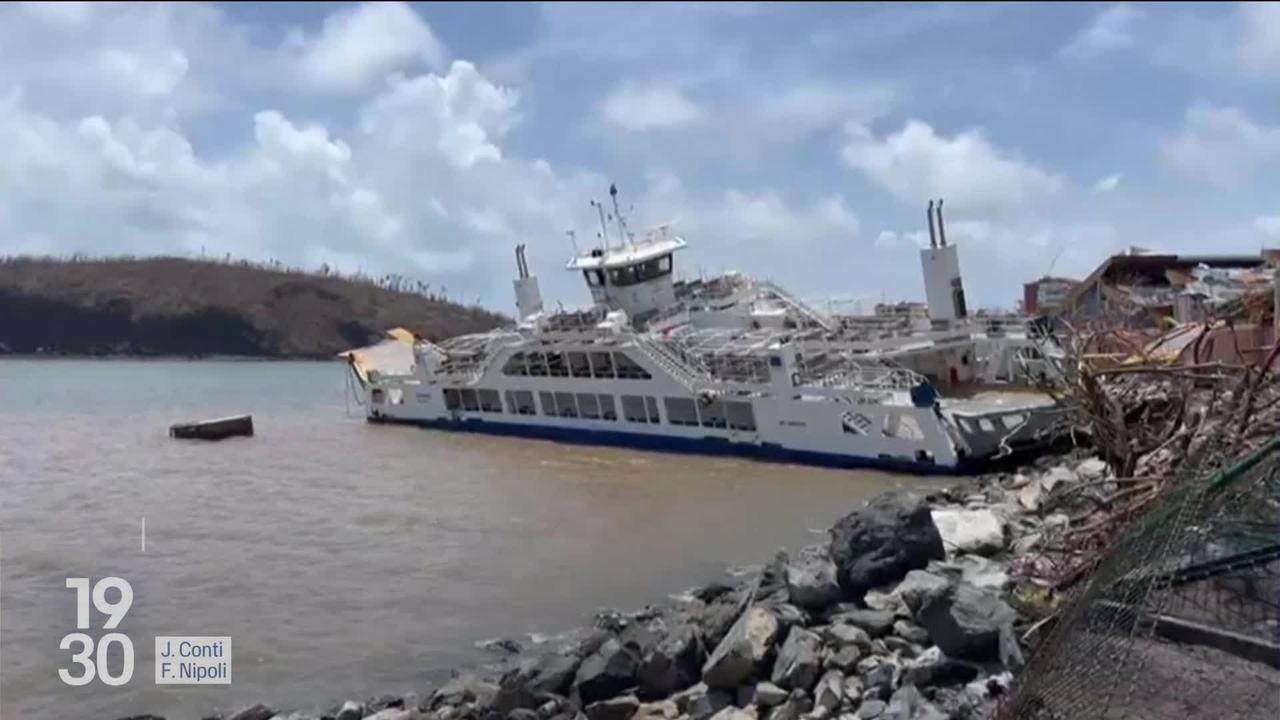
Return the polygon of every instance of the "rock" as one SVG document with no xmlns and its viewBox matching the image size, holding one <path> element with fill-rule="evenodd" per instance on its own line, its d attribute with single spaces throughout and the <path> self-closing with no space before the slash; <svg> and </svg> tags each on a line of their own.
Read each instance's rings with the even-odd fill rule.
<svg viewBox="0 0 1280 720">
<path fill-rule="evenodd" d="M 405 708 L 397 707 L 390 707 L 368 716 L 363 720 L 419 720 L 421 713 L 416 707 Z"/>
<path fill-rule="evenodd" d="M 990 555 L 1000 552 L 1005 546 L 1005 528 L 1003 520 L 989 509 L 964 510 L 958 509 L 934 509 L 930 515 L 942 539 L 943 544 L 948 552 Z"/>
<path fill-rule="evenodd" d="M 836 576 L 836 568 L 829 555 L 818 547 L 810 547 L 802 550 L 798 558 L 785 565 L 786 583 L 791 603 L 802 608 L 817 611 L 823 610 L 840 599 L 841 593 Z"/>
<path fill-rule="evenodd" d="M 871 500 L 865 507 L 842 518 L 830 531 L 830 555 L 836 566 L 839 584 L 844 592 L 855 599 L 860 598 L 870 589 L 900 580 L 910 570 L 924 568 L 929 560 L 945 558 L 945 553 L 941 538 L 924 502 L 903 494 L 887 493 Z"/>
<path fill-rule="evenodd" d="M 269 720 L 277 714 L 276 711 L 262 704 L 258 704 L 243 709 L 229 717 L 228 720 Z"/>
<path fill-rule="evenodd" d="M 641 704 L 635 695 L 624 695 L 599 701 L 586 705 L 584 712 L 589 720 L 630 720 Z"/>
<path fill-rule="evenodd" d="M 862 656 L 862 650 L 855 644 L 841 646 L 838 650 L 829 648 L 824 658 L 823 665 L 825 669 L 835 669 L 847 674 L 856 670 L 858 663 Z"/>
<path fill-rule="evenodd" d="M 916 657 L 923 649 L 919 646 L 905 639 L 895 636 L 888 636 L 882 640 L 886 647 L 886 652 L 892 652 L 897 654 L 901 657 L 908 658 Z"/>
<path fill-rule="evenodd" d="M 818 678 L 821 646 L 821 638 L 816 634 L 798 626 L 792 628 L 778 653 L 771 676 L 772 682 L 783 688 L 809 690 Z"/>
<path fill-rule="evenodd" d="M 872 590 L 866 593 L 863 600 L 867 607 L 873 610 L 893 613 L 897 617 L 911 617 L 911 612 L 900 596 L 894 593 L 886 593 Z"/>
<path fill-rule="evenodd" d="M 971 664 L 953 660 L 945 656 L 940 648 L 934 646 L 925 650 L 917 657 L 905 663 L 903 669 L 903 682 L 922 687 L 935 684 L 952 685 L 971 681 L 979 674 L 979 668 Z"/>
<path fill-rule="evenodd" d="M 857 707 L 861 700 L 864 689 L 862 682 L 857 676 L 846 676 L 843 681 L 843 685 L 842 690 L 846 705 L 850 707 Z"/>
<path fill-rule="evenodd" d="M 862 629 L 873 638 L 881 637 L 889 633 L 894 624 L 895 616 L 893 612 L 885 610 L 858 609 L 839 613 L 828 618 L 831 624 L 847 624 Z"/>
<path fill-rule="evenodd" d="M 482 650 L 510 654 L 518 654 L 522 652 L 523 648 L 520 643 L 513 639 L 509 638 L 495 638 L 478 643 L 478 647 Z"/>
<path fill-rule="evenodd" d="M 801 690 L 793 690 L 784 703 L 772 708 L 766 720 L 797 720 L 810 712 L 813 708 L 813 702 L 809 695 Z"/>
<path fill-rule="evenodd" d="M 748 608 L 732 627 L 704 664 L 702 673 L 704 682 L 711 688 L 736 688 L 761 667 L 769 656 L 778 631 L 778 623 L 773 614 L 766 608 L 755 605 Z"/>
<path fill-rule="evenodd" d="M 1090 457 L 1080 463 L 1076 468 L 1076 473 L 1082 478 L 1089 480 L 1096 480 L 1105 477 L 1108 472 L 1107 464 L 1102 460 L 1096 457 Z"/>
<path fill-rule="evenodd" d="M 921 570 L 911 570 L 894 590 L 894 594 L 901 598 L 906 607 L 914 613 L 931 598 L 946 594 L 952 585 L 947 578 Z"/>
<path fill-rule="evenodd" d="M 874 691 L 874 695 L 883 699 L 888 699 L 894 688 L 899 684 L 900 674 L 900 668 L 896 663 L 887 658 L 874 658 L 878 661 L 862 674 L 861 679 L 865 688 L 870 691 Z"/>
<path fill-rule="evenodd" d="M 659 702 L 643 704 L 639 706 L 636 712 L 632 717 L 632 720 L 673 720 L 679 716 L 680 712 L 675 702 L 668 700 L 664 700 Z"/>
<path fill-rule="evenodd" d="M 694 589 L 691 593 L 693 597 L 707 604 L 711 603 L 734 591 L 734 587 L 726 584 L 717 582 L 706 586 Z"/>
<path fill-rule="evenodd" d="M 721 710 L 712 716 L 712 720 L 757 720 L 756 712 L 752 712 L 746 709 L 730 706 Z"/>
<path fill-rule="evenodd" d="M 963 555 L 952 561 L 931 563 L 926 571 L 977 587 L 998 592 L 1002 592 L 1010 585 L 1011 581 L 1004 565 L 976 555 Z"/>
<path fill-rule="evenodd" d="M 911 685 L 905 685 L 895 693 L 884 711 L 880 716 L 881 720 L 947 720 L 947 716 L 926 700 L 917 688 Z"/>
<path fill-rule="evenodd" d="M 714 647 L 719 644 L 730 629 L 740 616 L 742 609 L 742 599 L 737 592 L 723 596 L 705 607 L 698 615 L 698 623 L 701 634 L 706 647 Z"/>
<path fill-rule="evenodd" d="M 597 651 L 584 660 L 576 672 L 573 687 L 584 706 L 595 702 L 613 697 L 635 686 L 639 661 L 634 651 L 614 638 L 603 644 Z"/>
<path fill-rule="evenodd" d="M 838 648 L 845 645 L 855 645 L 865 652 L 870 648 L 872 641 L 867 632 L 855 626 L 843 624 L 821 626 L 818 631 L 825 640 Z"/>
<path fill-rule="evenodd" d="M 1035 547 L 1039 545 L 1044 536 L 1039 532 L 1033 532 L 1015 540 L 1012 547 L 1015 554 L 1019 555 L 1023 555 L 1032 551 Z"/>
<path fill-rule="evenodd" d="M 858 708 L 857 717 L 861 720 L 873 720 L 882 716 L 887 706 L 886 702 L 879 700 L 867 700 Z"/>
<path fill-rule="evenodd" d="M 549 719 L 556 715 L 561 710 L 561 704 L 558 699 L 552 698 L 538 707 L 537 714 L 540 718 Z"/>
<path fill-rule="evenodd" d="M 518 708 L 507 713 L 506 720 L 540 720 L 543 716 L 537 711 L 526 708 Z"/>
<path fill-rule="evenodd" d="M 432 694 L 428 702 L 428 707 L 434 709 L 444 705 L 457 706 L 466 703 L 475 703 L 486 706 L 490 704 L 496 696 L 498 689 L 497 685 L 483 680 L 472 674 L 465 674 L 452 678 Z"/>
<path fill-rule="evenodd" d="M 738 707 L 743 708 L 756 705 L 756 685 L 752 683 L 741 685 L 736 691 L 734 704 Z"/>
<path fill-rule="evenodd" d="M 786 690 L 770 682 L 764 681 L 757 683 L 755 693 L 756 703 L 762 707 L 772 707 L 780 704 L 786 700 L 789 694 Z"/>
<path fill-rule="evenodd" d="M 823 708 L 830 712 L 834 712 L 841 704 L 844 692 L 844 677 L 839 671 L 833 670 L 824 674 L 819 680 L 813 691 L 814 704 L 815 708 Z"/>
<path fill-rule="evenodd" d="M 361 720 L 364 715 L 364 709 L 363 705 L 354 701 L 346 701 L 337 712 L 334 716 L 334 720 Z"/>
<path fill-rule="evenodd" d="M 907 621 L 900 620 L 894 623 L 893 629 L 894 634 L 910 642 L 918 644 L 923 644 L 929 642 L 929 636 L 928 631 L 918 625 Z"/>
<path fill-rule="evenodd" d="M 647 621 L 631 623 L 619 636 L 619 640 L 623 645 L 631 648 L 640 658 L 653 651 L 664 638 L 666 633 L 665 623 L 658 617 Z"/>
<path fill-rule="evenodd" d="M 566 695 L 569 691 L 580 662 L 576 656 L 556 653 L 549 654 L 527 660 L 518 667 L 502 676 L 492 703 L 493 708 L 499 712 L 508 712 L 520 708 L 536 708 L 546 702 L 548 695 Z"/>
<path fill-rule="evenodd" d="M 1020 505 L 1028 511 L 1033 512 L 1037 512 L 1041 504 L 1044 493 L 1042 485 L 1038 479 L 1033 479 L 1017 491 L 1016 496 Z"/>
<path fill-rule="evenodd" d="M 694 625 L 684 624 L 674 627 L 658 645 L 644 657 L 638 671 L 638 695 L 643 699 L 659 699 L 698 682 L 701 667 L 706 657 L 699 630 Z"/>
<path fill-rule="evenodd" d="M 273 716 L 272 720 L 316 720 L 316 716 L 301 712 L 293 712 L 286 715 L 282 713 Z"/>
<path fill-rule="evenodd" d="M 696 699 L 689 705 L 687 713 L 693 720 L 705 720 L 713 716 L 721 710 L 732 705 L 734 700 L 734 694 L 727 690 L 712 688 Z"/>
<path fill-rule="evenodd" d="M 948 592 L 934 597 L 920 607 L 915 618 L 928 632 L 931 639 L 947 655 L 981 662 L 998 659 L 1008 667 L 1021 667 L 1022 659 L 1012 628 L 1017 614 L 995 594 L 962 583 Z"/>
<path fill-rule="evenodd" d="M 804 626 L 808 624 L 808 617 L 804 611 L 794 605 L 787 603 L 769 603 L 766 607 L 773 612 L 781 630 L 795 626 Z"/>
</svg>

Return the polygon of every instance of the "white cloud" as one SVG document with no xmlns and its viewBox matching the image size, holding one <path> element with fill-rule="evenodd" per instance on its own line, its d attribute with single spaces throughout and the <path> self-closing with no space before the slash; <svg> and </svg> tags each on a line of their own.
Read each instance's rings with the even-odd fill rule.
<svg viewBox="0 0 1280 720">
<path fill-rule="evenodd" d="M 294 36 L 289 43 L 298 54 L 297 63 L 302 79 L 317 89 L 340 92 L 352 92 L 366 87 L 374 80 L 390 71 L 423 63 L 432 68 L 441 68 L 446 60 L 446 49 L 433 33 L 430 27 L 408 4 L 400 2 L 365 2 L 351 8 L 336 11 L 327 17 L 319 34 L 311 38 Z"/>
<path fill-rule="evenodd" d="M 1110 6 L 1102 10 L 1061 49 L 1061 56 L 1071 59 L 1088 59 L 1109 51 L 1131 48 L 1135 45 L 1136 38 L 1133 25 L 1142 17 L 1142 12 L 1131 5 L 1124 3 Z"/>
<path fill-rule="evenodd" d="M 1275 77 L 1280 75 L 1280 5 L 1269 2 L 1247 2 L 1240 5 L 1240 19 L 1243 24 L 1242 37 L 1238 46 L 1238 60 L 1243 69 L 1247 72 L 1258 75 Z"/>
<path fill-rule="evenodd" d="M 843 157 L 849 165 L 902 201 L 915 204 L 934 197 L 944 197 L 950 206 L 962 208 L 964 212 L 1007 212 L 1028 206 L 1045 197 L 1056 194 L 1064 188 L 1065 180 L 991 144 L 980 129 L 967 130 L 949 138 L 937 134 L 931 126 L 918 120 L 910 120 L 900 131 L 877 139 L 866 126 L 856 123 L 847 125 Z"/>
<path fill-rule="evenodd" d="M 1219 185 L 1230 185 L 1247 180 L 1266 168 L 1280 163 L 1280 127 L 1268 126 L 1257 123 L 1242 109 L 1234 107 L 1222 107 L 1200 102 L 1187 109 L 1183 128 L 1178 134 L 1162 139 L 1161 146 L 1163 158 L 1170 167 L 1190 177 L 1202 178 Z"/>
<path fill-rule="evenodd" d="M 1254 226 L 1256 230 L 1272 239 L 1280 239 L 1280 215 L 1275 216 L 1260 216 L 1255 219 Z"/>
<path fill-rule="evenodd" d="M 684 126 L 699 123 L 706 117 L 703 109 L 691 100 L 677 87 L 665 84 L 652 83 L 643 85 L 626 84 L 616 89 L 605 98 L 600 107 L 601 114 L 609 122 L 624 129 L 637 131 Z"/>
<path fill-rule="evenodd" d="M 1122 174 L 1116 173 L 1101 178 L 1095 182 L 1092 188 L 1093 193 L 1098 194 L 1108 193 L 1114 191 L 1119 185 L 1122 179 Z"/>
</svg>

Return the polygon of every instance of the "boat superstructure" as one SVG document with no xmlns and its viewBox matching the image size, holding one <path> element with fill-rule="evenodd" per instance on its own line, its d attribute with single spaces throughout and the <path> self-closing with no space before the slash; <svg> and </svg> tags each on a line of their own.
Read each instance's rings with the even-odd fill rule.
<svg viewBox="0 0 1280 720">
<path fill-rule="evenodd" d="M 665 226 L 635 237 L 617 212 L 617 241 L 611 244 L 601 209 L 602 246 L 575 253 L 566 266 L 585 280 L 594 304 L 581 310 L 546 312 L 522 245 L 516 249 L 518 322 L 512 327 L 440 341 L 413 340 L 407 371 L 374 372 L 353 362 L 371 421 L 412 423 L 430 427 L 661 449 L 737 454 L 822 464 L 948 470 L 1040 438 L 1047 398 L 1024 395 L 940 397 L 939 383 L 955 387 L 1007 380 L 1033 366 L 1038 346 L 1023 324 L 1006 318 L 967 318 L 954 245 L 936 245 L 921 252 L 927 286 L 940 285 L 926 316 L 890 312 L 864 317 L 825 314 L 773 283 L 736 273 L 679 283 L 674 278 L 675 256 L 688 243 Z"/>
</svg>

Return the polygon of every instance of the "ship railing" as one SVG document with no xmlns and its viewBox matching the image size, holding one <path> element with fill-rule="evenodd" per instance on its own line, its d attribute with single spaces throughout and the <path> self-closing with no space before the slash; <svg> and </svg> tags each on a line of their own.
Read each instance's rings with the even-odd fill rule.
<svg viewBox="0 0 1280 720">
<path fill-rule="evenodd" d="M 502 346 L 524 342 L 523 336 L 515 332 L 496 332 L 482 339 L 484 344 L 453 348 L 444 348 L 445 358 L 438 367 L 438 374 L 461 378 L 464 383 L 471 384 L 479 381 L 484 374 L 491 360 Z"/>
<path fill-rule="evenodd" d="M 696 392 L 706 379 L 708 373 L 700 370 L 699 366 L 667 343 L 653 340 L 644 336 L 636 335 L 635 340 L 636 347 L 677 381 L 692 392 Z"/>
<path fill-rule="evenodd" d="M 835 326 L 827 316 L 776 284 L 770 281 L 759 281 L 759 286 L 775 295 L 785 304 L 805 318 L 827 331 L 835 331 Z"/>
<path fill-rule="evenodd" d="M 925 380 L 920 374 L 905 368 L 886 366 L 873 366 L 854 361 L 846 361 L 836 368 L 820 374 L 802 372 L 798 384 L 822 388 L 869 388 L 885 390 L 909 390 Z"/>
</svg>

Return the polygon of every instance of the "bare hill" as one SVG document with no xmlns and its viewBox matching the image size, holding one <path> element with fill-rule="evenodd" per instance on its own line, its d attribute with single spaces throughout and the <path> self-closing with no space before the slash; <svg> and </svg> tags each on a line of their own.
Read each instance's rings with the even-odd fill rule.
<svg viewBox="0 0 1280 720">
<path fill-rule="evenodd" d="M 330 357 L 341 350 L 378 340 L 388 328 L 400 326 L 433 340 L 500 326 L 507 318 L 479 308 L 461 306 L 421 292 L 396 291 L 373 281 L 259 267 L 245 263 L 227 263 L 160 257 L 144 259 L 72 260 L 13 258 L 0 262 L 0 353 L 179 355 L 228 355 L 278 357 Z"/>
</svg>

